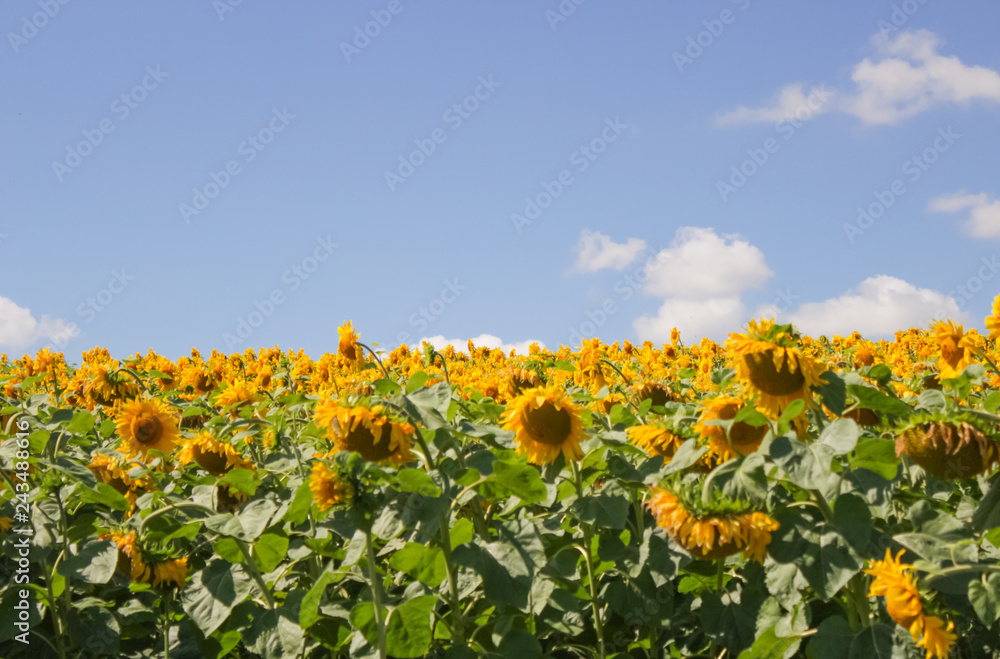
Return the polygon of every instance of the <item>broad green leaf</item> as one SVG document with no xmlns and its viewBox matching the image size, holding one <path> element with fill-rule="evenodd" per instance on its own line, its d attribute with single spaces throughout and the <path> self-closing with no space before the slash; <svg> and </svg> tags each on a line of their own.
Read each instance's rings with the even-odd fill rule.
<svg viewBox="0 0 1000 659">
<path fill-rule="evenodd" d="M 867 469 L 888 480 L 894 479 L 899 469 L 899 462 L 895 454 L 895 445 L 892 440 L 868 437 L 863 437 L 857 444 L 850 458 L 849 463 L 852 469 Z"/>
<path fill-rule="evenodd" d="M 290 539 L 282 533 L 265 533 L 255 540 L 252 546 L 252 555 L 261 573 L 268 573 L 274 570 L 286 557 Z"/>
<path fill-rule="evenodd" d="M 1000 573 L 991 573 L 986 581 L 974 580 L 970 581 L 968 589 L 968 597 L 976 613 L 985 625 L 990 626 L 1000 618 Z"/>
<path fill-rule="evenodd" d="M 825 428 L 821 434 L 818 441 L 830 448 L 833 455 L 843 455 L 848 453 L 854 449 L 857 443 L 860 432 L 858 427 L 854 420 L 850 419 L 839 419 Z"/>
<path fill-rule="evenodd" d="M 412 492 L 417 493 L 423 496 L 432 497 L 440 496 L 442 490 L 425 471 L 412 468 L 404 468 L 397 473 L 394 483 L 394 487 L 399 491 L 404 492 Z"/>
<path fill-rule="evenodd" d="M 188 615 L 205 635 L 211 634 L 225 621 L 234 607 L 245 599 L 251 590 L 251 581 L 240 566 L 231 564 L 217 558 L 193 575 L 188 585 L 181 593 L 182 606 Z"/>
<path fill-rule="evenodd" d="M 386 649 L 389 655 L 403 659 L 419 658 L 428 651 L 432 640 L 431 623 L 431 616 L 438 599 L 434 594 L 415 597 L 404 602 L 392 610 L 386 622 Z"/>
<path fill-rule="evenodd" d="M 490 482 L 495 483 L 519 498 L 525 503 L 536 503 L 545 499 L 548 495 L 548 491 L 536 468 L 530 465 L 522 463 L 515 463 L 498 460 L 492 464 L 493 472 L 490 477 Z"/>
<path fill-rule="evenodd" d="M 821 379 L 826 383 L 814 388 L 814 389 L 821 397 L 823 405 L 836 415 L 840 416 L 846 407 L 846 387 L 845 382 L 841 376 L 834 372 L 828 370 L 821 374 Z"/>
<path fill-rule="evenodd" d="M 738 659 L 783 659 L 789 650 L 800 642 L 800 638 L 796 636 L 780 638 L 776 635 L 773 626 L 757 637 L 752 646 L 743 651 L 738 655 Z"/>
<path fill-rule="evenodd" d="M 403 572 L 431 588 L 438 586 L 448 575 L 443 552 L 437 547 L 424 546 L 417 543 L 409 542 L 400 549 L 396 550 L 390 558 L 390 565 L 395 569 Z"/>
<path fill-rule="evenodd" d="M 248 541 L 254 541 L 270 524 L 271 518 L 277 510 L 277 505 L 272 501 L 268 499 L 257 499 L 249 503 L 242 508 L 237 515 Z"/>
<path fill-rule="evenodd" d="M 114 573 L 117 564 L 119 553 L 116 544 L 109 540 L 97 540 L 86 545 L 75 555 L 67 554 L 59 566 L 59 572 L 71 580 L 89 584 L 106 584 Z"/>
</svg>

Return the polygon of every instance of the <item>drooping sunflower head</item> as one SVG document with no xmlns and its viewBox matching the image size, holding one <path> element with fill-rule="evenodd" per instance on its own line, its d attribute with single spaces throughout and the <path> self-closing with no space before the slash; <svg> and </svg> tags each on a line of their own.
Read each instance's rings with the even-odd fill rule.
<svg viewBox="0 0 1000 659">
<path fill-rule="evenodd" d="M 870 560 L 865 572 L 874 577 L 868 593 L 869 597 L 885 596 L 887 612 L 896 623 L 909 631 L 917 646 L 926 649 L 928 659 L 935 657 L 947 659 L 951 647 L 958 638 L 953 632 L 954 623 L 949 621 L 946 626 L 943 620 L 936 616 L 928 615 L 915 578 L 916 565 L 902 563 L 901 557 L 905 550 L 900 550 L 895 557 L 887 547 L 884 560 Z"/>
<path fill-rule="evenodd" d="M 317 461 L 313 464 L 310 479 L 310 489 L 313 495 L 313 499 L 318 509 L 324 511 L 336 505 L 343 505 L 348 504 L 354 499 L 354 489 L 349 479 L 334 470 L 329 469 L 323 462 Z"/>
<path fill-rule="evenodd" d="M 233 468 L 254 470 L 253 464 L 247 460 L 228 443 L 216 439 L 208 431 L 204 431 L 191 438 L 184 441 L 183 445 L 177 456 L 178 462 L 182 465 L 194 462 L 210 473 L 219 476 L 224 474 Z"/>
<path fill-rule="evenodd" d="M 751 391 L 759 394 L 761 407 L 777 415 L 793 400 L 802 399 L 809 408 L 814 405 L 811 395 L 811 389 L 823 383 L 820 376 L 825 367 L 819 360 L 802 350 L 801 338 L 791 325 L 777 325 L 771 320 L 762 320 L 759 324 L 752 319 L 745 334 L 730 334 L 726 344 L 727 355 L 737 370 L 737 376 Z"/>
<path fill-rule="evenodd" d="M 631 443 L 643 449 L 649 454 L 662 456 L 669 463 L 685 439 L 669 429 L 655 425 L 639 425 L 626 428 L 626 434 Z"/>
<path fill-rule="evenodd" d="M 921 414 L 910 418 L 897 435 L 896 442 L 896 457 L 905 454 L 928 472 L 942 478 L 951 479 L 968 478 L 986 473 L 1000 462 L 1000 448 L 991 437 L 994 431 L 972 416 L 961 413 L 957 415 L 937 414 Z"/>
<path fill-rule="evenodd" d="M 728 433 L 724 426 L 707 423 L 716 420 L 728 421 L 735 418 L 738 412 L 747 405 L 744 401 L 736 397 L 723 395 L 705 399 L 700 402 L 701 413 L 694 430 L 707 439 L 713 452 L 724 462 L 738 454 L 745 455 L 755 452 L 760 446 L 768 430 L 768 425 L 754 426 L 744 421 L 737 421 L 729 426 Z"/>
<path fill-rule="evenodd" d="M 683 486 L 663 486 L 654 488 L 647 504 L 658 524 L 678 544 L 696 558 L 712 560 L 724 558 L 739 552 L 762 563 L 771 539 L 771 532 L 779 528 L 778 523 L 767 515 L 753 509 L 746 503 L 719 498 L 707 505 L 700 498 L 699 487 Z"/>
<path fill-rule="evenodd" d="M 931 327 L 932 333 L 931 337 L 939 352 L 938 368 L 942 379 L 954 378 L 958 376 L 965 367 L 973 363 L 972 338 L 966 333 L 962 324 L 957 324 L 950 320 L 932 322 Z"/>
<path fill-rule="evenodd" d="M 651 400 L 651 405 L 661 407 L 665 406 L 669 402 L 676 401 L 678 398 L 668 384 L 653 380 L 648 380 L 632 386 L 632 392 L 639 401 Z"/>
<path fill-rule="evenodd" d="M 519 454 L 527 454 L 529 462 L 536 464 L 550 464 L 561 454 L 568 460 L 582 460 L 583 454 L 580 443 L 585 437 L 580 409 L 558 384 L 554 384 L 529 389 L 508 403 L 503 428 L 516 433 L 517 450 Z"/>
<path fill-rule="evenodd" d="M 147 490 L 152 487 L 152 481 L 147 478 L 132 479 L 128 474 L 130 470 L 126 462 L 116 457 L 103 453 L 93 453 L 88 467 L 95 476 L 103 482 L 110 485 L 121 494 L 127 495 L 140 489 Z"/>
<path fill-rule="evenodd" d="M 216 399 L 216 404 L 223 408 L 232 408 L 229 413 L 235 418 L 239 416 L 239 409 L 246 405 L 254 403 L 258 398 L 256 393 L 257 387 L 253 386 L 244 379 L 240 378 L 232 382 L 220 393 Z"/>
<path fill-rule="evenodd" d="M 123 452 L 128 456 L 140 455 L 144 458 L 149 450 L 157 450 L 168 455 L 179 440 L 179 432 L 176 412 L 167 404 L 158 398 L 137 398 L 122 404 L 116 416 L 117 431 L 124 441 Z"/>
<path fill-rule="evenodd" d="M 506 388 L 507 397 L 512 398 L 521 395 L 526 390 L 540 386 L 544 383 L 537 372 L 533 370 L 524 368 L 510 368 L 503 371 L 503 382 Z"/>
<path fill-rule="evenodd" d="M 365 360 L 363 353 L 363 349 L 358 345 L 358 340 L 360 336 L 355 330 L 351 321 L 347 321 L 342 326 L 338 328 L 339 341 L 338 348 L 338 354 L 345 359 L 351 367 L 357 369 L 365 365 Z"/>
<path fill-rule="evenodd" d="M 365 459 L 371 462 L 384 463 L 390 461 L 397 465 L 404 464 L 412 460 L 411 448 L 413 435 L 417 430 L 413 425 L 393 418 L 384 413 L 381 406 L 368 407 L 361 403 L 344 405 L 334 399 L 319 402 L 314 413 L 314 421 L 318 427 L 327 429 L 327 437 L 332 440 L 336 451 L 344 450 L 357 452 Z"/>
<path fill-rule="evenodd" d="M 117 363 L 110 361 L 94 362 L 86 365 L 87 377 L 84 383 L 84 395 L 92 402 L 102 405 L 111 405 L 120 400 L 137 395 L 139 391 L 138 385 L 131 376 L 118 370 Z"/>
</svg>

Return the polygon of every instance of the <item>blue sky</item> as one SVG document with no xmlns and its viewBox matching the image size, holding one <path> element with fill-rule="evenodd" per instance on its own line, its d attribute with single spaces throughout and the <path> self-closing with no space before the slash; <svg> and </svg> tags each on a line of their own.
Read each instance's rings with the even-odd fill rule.
<svg viewBox="0 0 1000 659">
<path fill-rule="evenodd" d="M 336 347 L 336 327 L 350 318 L 366 341 L 391 346 L 427 337 L 510 346 L 578 344 L 581 337 L 663 343 L 675 325 L 689 342 L 704 334 L 720 340 L 760 313 L 795 322 L 808 334 L 857 330 L 874 338 L 945 315 L 979 328 L 1000 286 L 1000 188 L 995 157 L 1000 151 L 1000 45 L 995 38 L 1000 6 L 993 2 L 768 2 L 745 0 L 694 3 L 606 2 L 249 2 L 148 3 L 12 0 L 0 6 L 0 115 L 4 124 L 0 178 L 0 349 L 16 356 L 50 344 L 72 356 L 100 344 L 119 357 L 151 348 L 166 355 L 278 345 L 319 355 Z"/>
</svg>

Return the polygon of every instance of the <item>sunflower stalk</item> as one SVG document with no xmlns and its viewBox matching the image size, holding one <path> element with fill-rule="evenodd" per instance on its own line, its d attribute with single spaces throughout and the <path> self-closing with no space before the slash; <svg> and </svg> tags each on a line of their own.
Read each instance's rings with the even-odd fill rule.
<svg viewBox="0 0 1000 659">
<path fill-rule="evenodd" d="M 390 376 L 381 359 L 370 347 L 365 344 L 358 342 L 357 345 L 367 350 L 371 354 L 375 361 L 381 369 L 383 373 L 385 378 L 391 380 Z"/>
<path fill-rule="evenodd" d="M 597 659 L 605 659 L 605 649 L 603 623 L 599 600 L 599 595 L 594 573 L 591 552 L 593 533 L 590 523 L 580 521 L 584 536 L 583 546 L 576 545 L 583 555 L 587 569 L 592 612 L 594 617 L 594 627 L 598 643 L 597 654 Z M 583 499 L 583 486 L 582 475 L 576 461 L 570 461 L 574 476 L 578 498 Z"/>
<path fill-rule="evenodd" d="M 365 530 L 369 582 L 371 587 L 377 627 L 377 648 L 380 659 L 386 659 L 387 655 L 386 646 L 386 630 L 382 612 L 382 599 L 381 584 L 378 577 L 373 544 L 371 525 L 369 524 Z"/>
</svg>

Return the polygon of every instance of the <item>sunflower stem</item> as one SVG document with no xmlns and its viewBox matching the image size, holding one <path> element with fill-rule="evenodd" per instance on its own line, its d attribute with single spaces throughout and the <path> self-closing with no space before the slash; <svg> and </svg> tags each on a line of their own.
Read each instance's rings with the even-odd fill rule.
<svg viewBox="0 0 1000 659">
<path fill-rule="evenodd" d="M 381 369 L 386 379 L 391 379 L 388 372 L 380 358 L 370 347 L 365 344 L 358 342 L 357 345 L 366 349 L 372 356 Z"/>
<path fill-rule="evenodd" d="M 236 542 L 246 561 L 248 571 L 262 593 L 270 609 L 276 608 L 276 603 L 261 575 L 251 555 L 249 548 L 243 540 L 235 539 Z"/>
<path fill-rule="evenodd" d="M 447 367 L 447 363 L 445 357 L 439 352 L 435 350 L 431 355 L 433 364 L 433 358 L 435 355 L 441 358 L 445 379 L 449 386 L 451 385 L 450 380 L 449 372 Z"/>
<path fill-rule="evenodd" d="M 169 586 L 163 599 L 163 637 L 164 635 L 163 655 L 165 659 L 169 659 L 169 627 L 170 623 L 169 618 L 169 600 L 172 591 Z"/>
<path fill-rule="evenodd" d="M 450 510 L 448 514 L 441 514 L 441 540 L 449 586 L 450 601 L 448 606 L 451 608 L 453 621 L 451 627 L 455 645 L 460 647 L 465 645 L 465 625 L 457 583 L 457 577 L 451 555 L 450 520 Z"/>
<path fill-rule="evenodd" d="M 592 612 L 594 617 L 594 627 L 598 643 L 597 654 L 598 659 L 604 659 L 605 655 L 604 632 L 601 611 L 598 601 L 598 590 L 593 568 L 591 550 L 593 533 L 591 525 L 581 520 L 581 525 L 584 536 L 584 544 L 580 551 L 584 557 L 587 569 Z M 578 498 L 583 499 L 583 485 L 582 474 L 575 460 L 571 462 Z"/>
<path fill-rule="evenodd" d="M 724 587 L 725 565 L 725 558 L 721 558 L 717 560 L 716 590 L 721 593 Z"/>
<path fill-rule="evenodd" d="M 369 581 L 372 590 L 372 594 L 378 633 L 377 646 L 380 659 L 386 659 L 387 655 L 386 650 L 386 634 L 385 623 L 382 616 L 382 604 L 381 583 L 379 582 L 374 553 L 371 528 L 369 526 L 365 531 Z"/>
</svg>

